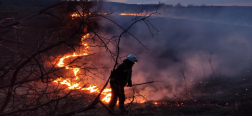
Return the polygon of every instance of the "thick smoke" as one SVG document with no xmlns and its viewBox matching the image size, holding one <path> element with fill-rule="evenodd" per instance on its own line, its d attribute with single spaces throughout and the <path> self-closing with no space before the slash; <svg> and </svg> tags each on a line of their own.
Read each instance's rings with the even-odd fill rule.
<svg viewBox="0 0 252 116">
<path fill-rule="evenodd" d="M 122 51 L 120 56 L 124 56 L 125 59 L 128 54 L 133 54 L 137 56 L 140 61 L 134 65 L 132 79 L 134 84 L 150 81 L 159 81 L 153 84 L 143 85 L 135 87 L 138 93 L 145 96 L 149 100 L 160 100 L 166 98 L 173 99 L 174 95 L 179 96 L 185 92 L 185 79 L 186 83 L 187 89 L 193 87 L 193 83 L 198 83 L 209 78 L 220 78 L 241 79 L 236 77 L 247 75 L 250 75 L 251 66 L 251 45 L 252 29 L 248 20 L 248 17 L 239 17 L 238 21 L 234 15 L 233 20 L 230 13 L 223 10 L 217 14 L 218 18 L 214 17 L 214 12 L 202 12 L 198 14 L 205 14 L 201 17 L 199 16 L 194 18 L 190 13 L 185 13 L 178 18 L 175 12 L 186 12 L 190 12 L 185 8 L 173 8 L 173 15 L 165 9 L 159 9 L 161 12 L 161 16 L 154 16 L 148 19 L 159 31 L 157 35 L 152 36 L 150 30 L 146 24 L 142 22 L 135 25 L 129 31 L 139 39 L 146 47 L 142 46 L 136 39 L 129 35 L 125 35 L 120 45 L 121 45 Z M 116 22 L 126 28 L 132 23 L 134 17 L 130 16 L 126 16 L 112 15 L 111 18 Z M 107 27 L 106 33 L 110 36 L 115 35 L 123 31 L 108 21 L 104 20 L 102 22 L 103 27 Z M 109 57 L 101 59 L 102 64 L 112 67 L 113 62 Z M 203 7 L 193 8 L 199 12 Z M 206 17 L 212 17 L 213 20 L 207 20 Z M 132 92 L 126 91 L 127 96 Z M 242 20 L 247 22 L 241 25 Z M 240 8 L 238 7 L 233 7 L 234 10 Z M 208 7 L 214 11 L 214 7 Z M 227 22 L 223 21 L 227 18 Z M 152 28 L 151 32 L 155 32 Z M 108 72 L 105 76 L 109 76 Z M 148 51 L 145 47 L 149 49 Z"/>
</svg>

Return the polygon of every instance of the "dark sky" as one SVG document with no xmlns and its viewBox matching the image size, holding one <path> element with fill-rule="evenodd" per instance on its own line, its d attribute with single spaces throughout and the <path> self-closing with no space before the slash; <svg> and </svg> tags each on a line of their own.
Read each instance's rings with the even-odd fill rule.
<svg viewBox="0 0 252 116">
<path fill-rule="evenodd" d="M 159 1 L 163 3 L 169 4 L 173 4 L 180 3 L 185 5 L 189 4 L 200 5 L 204 4 L 207 5 L 222 5 L 227 6 L 225 5 L 230 6 L 234 5 L 243 6 L 252 6 L 252 0 L 108 0 L 111 1 L 117 2 L 130 3 L 140 3 L 138 4 L 147 3 L 158 3 Z"/>
<path fill-rule="evenodd" d="M 132 4 L 147 4 L 151 3 L 158 4 L 159 2 L 167 4 L 174 4 L 181 3 L 182 5 L 186 5 L 190 4 L 195 5 L 212 5 L 227 6 L 231 6 L 235 5 L 238 6 L 252 6 L 252 0 L 105 0 L 107 1 L 118 2 Z M 22 0 L 22 2 L 19 0 L 0 0 L 1 2 L 10 4 L 11 2 L 12 4 L 19 3 L 25 3 L 27 2 L 32 3 L 30 2 L 34 3 L 34 2 L 42 4 L 49 3 L 49 4 L 55 1 L 59 1 L 57 0 Z"/>
</svg>

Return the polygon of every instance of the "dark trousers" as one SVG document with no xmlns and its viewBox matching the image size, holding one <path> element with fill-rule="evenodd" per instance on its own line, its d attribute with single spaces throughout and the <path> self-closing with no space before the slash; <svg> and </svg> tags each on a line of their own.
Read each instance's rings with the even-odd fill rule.
<svg viewBox="0 0 252 116">
<path fill-rule="evenodd" d="M 110 93 L 112 93 L 110 102 L 109 103 L 109 108 L 113 109 L 115 106 L 117 102 L 117 98 L 119 97 L 119 108 L 122 109 L 124 108 L 125 95 L 124 92 L 124 87 L 117 86 L 116 84 L 112 83 L 110 83 L 111 85 L 112 92 Z"/>
</svg>

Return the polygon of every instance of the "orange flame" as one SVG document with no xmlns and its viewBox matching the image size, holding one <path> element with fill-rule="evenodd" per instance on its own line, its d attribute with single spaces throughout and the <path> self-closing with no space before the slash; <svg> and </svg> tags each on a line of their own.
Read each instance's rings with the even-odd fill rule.
<svg viewBox="0 0 252 116">
<path fill-rule="evenodd" d="M 110 101 L 111 95 L 111 89 L 106 88 L 106 90 L 105 88 L 101 94 L 104 95 L 106 96 L 101 100 L 108 103 Z"/>
<path fill-rule="evenodd" d="M 79 54 L 73 53 L 72 55 L 68 55 L 61 57 L 57 65 L 59 67 L 64 67 L 66 69 L 72 69 L 74 73 L 75 78 L 73 79 L 76 80 L 74 81 L 79 80 L 78 73 L 80 70 L 80 68 L 73 68 L 68 65 L 65 64 L 64 61 L 66 59 L 73 57 L 83 56 L 88 55 L 88 48 L 89 48 L 88 44 L 83 41 L 89 37 L 89 34 L 85 34 L 87 35 L 82 36 L 81 41 L 81 43 L 84 47 L 84 52 L 83 54 Z M 84 88 L 79 85 L 81 85 L 80 81 L 79 83 L 75 82 L 71 81 L 71 79 L 65 79 L 61 77 L 53 81 L 54 82 L 60 84 L 65 85 L 69 88 L 67 89 L 77 89 L 89 91 L 91 93 L 100 93 L 98 86 L 94 85 L 93 85 L 88 86 L 90 87 Z M 102 100 L 103 101 L 108 103 L 110 100 L 111 94 L 111 90 L 110 88 L 106 88 L 101 94 L 105 96 Z M 71 15 L 74 16 L 78 16 L 75 14 Z"/>
<path fill-rule="evenodd" d="M 87 16 L 93 14 L 91 13 L 86 14 L 82 15 L 84 14 L 80 15 L 76 13 L 74 13 L 70 16 L 73 18 L 83 16 Z M 106 13 L 97 13 L 97 15 L 109 15 Z"/>
<path fill-rule="evenodd" d="M 98 90 L 97 86 L 95 86 L 89 85 L 91 86 L 87 88 L 83 88 L 80 90 L 89 90 L 91 92 L 89 93 L 98 92 L 99 94 L 99 88 Z"/>
</svg>

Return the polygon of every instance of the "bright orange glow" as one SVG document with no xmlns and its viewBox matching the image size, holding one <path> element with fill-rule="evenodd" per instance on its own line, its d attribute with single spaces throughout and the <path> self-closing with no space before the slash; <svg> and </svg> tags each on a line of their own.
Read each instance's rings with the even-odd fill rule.
<svg viewBox="0 0 252 116">
<path fill-rule="evenodd" d="M 111 93 L 110 93 L 106 94 L 106 96 L 101 100 L 108 103 L 110 101 L 111 97 Z"/>
<path fill-rule="evenodd" d="M 107 102 L 109 102 L 111 97 L 111 89 L 110 88 L 108 89 L 107 87 L 106 90 L 105 88 L 101 94 L 106 96 L 102 99 L 102 101 Z"/>
<path fill-rule="evenodd" d="M 76 17 L 80 16 L 76 13 L 75 13 L 70 16 L 72 17 Z"/>
<path fill-rule="evenodd" d="M 77 72 L 78 73 L 80 68 L 73 68 L 73 69 L 75 76 L 77 76 Z"/>
<path fill-rule="evenodd" d="M 143 100 L 139 103 L 145 103 L 147 101 Z"/>
</svg>

